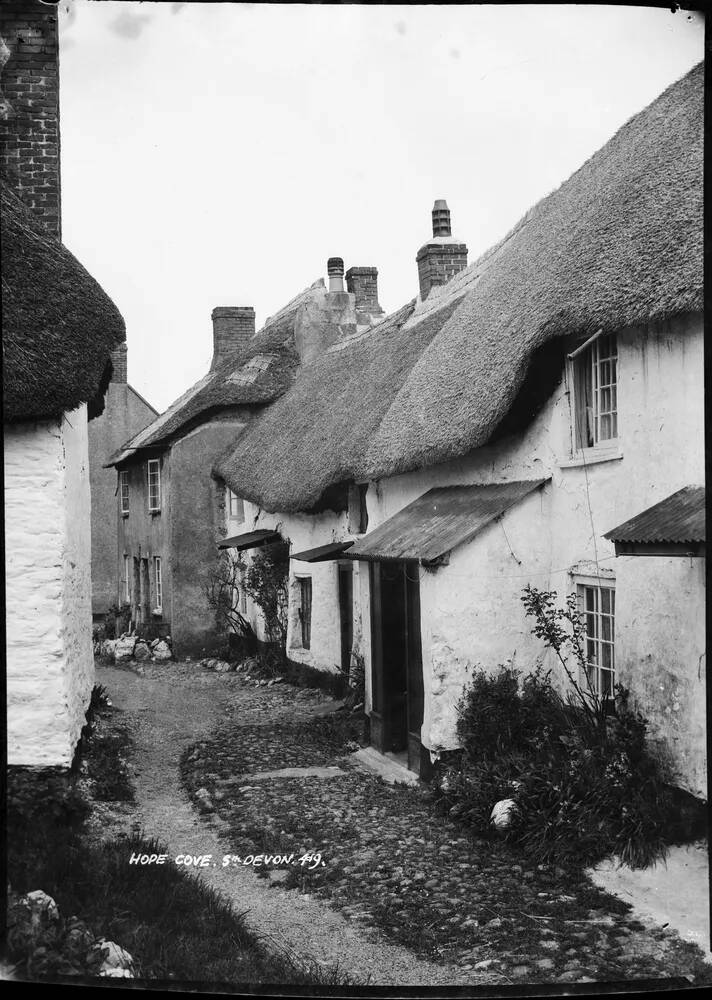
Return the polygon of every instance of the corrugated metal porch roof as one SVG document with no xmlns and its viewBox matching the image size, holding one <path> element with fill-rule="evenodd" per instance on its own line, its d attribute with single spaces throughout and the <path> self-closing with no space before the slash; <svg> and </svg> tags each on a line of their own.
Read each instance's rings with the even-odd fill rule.
<svg viewBox="0 0 712 1000">
<path fill-rule="evenodd" d="M 278 540 L 281 537 L 278 531 L 263 529 L 253 531 L 220 539 L 218 542 L 218 549 L 225 549 L 232 548 L 241 551 Z"/>
<path fill-rule="evenodd" d="M 422 563 L 436 562 L 456 547 L 470 540 L 490 523 L 522 500 L 525 496 L 544 485 L 549 479 L 481 485 L 464 485 L 435 488 L 421 496 L 356 543 L 344 554 L 345 558 L 370 561 L 387 560 L 416 560 Z"/>
<path fill-rule="evenodd" d="M 603 537 L 615 542 L 652 544 L 657 543 L 698 543 L 705 542 L 705 487 L 689 485 L 685 487 L 608 532 Z"/>
<path fill-rule="evenodd" d="M 353 541 L 341 541 L 327 544 L 293 554 L 289 557 L 292 559 L 311 563 L 337 559 L 349 548 L 353 545 Z"/>
</svg>

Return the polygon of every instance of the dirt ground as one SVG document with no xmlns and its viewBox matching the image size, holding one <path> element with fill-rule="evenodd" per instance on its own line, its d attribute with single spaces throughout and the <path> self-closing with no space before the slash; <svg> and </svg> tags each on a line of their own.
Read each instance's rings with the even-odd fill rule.
<svg viewBox="0 0 712 1000">
<path fill-rule="evenodd" d="M 132 732 L 137 807 L 123 822 L 139 823 L 146 834 L 162 839 L 173 860 L 181 855 L 212 856 L 196 874 L 232 901 L 252 930 L 294 958 L 337 967 L 354 982 L 375 985 L 486 985 L 519 983 L 614 982 L 686 977 L 695 983 L 706 977 L 699 950 L 650 919 L 639 920 L 629 907 L 597 889 L 582 873 L 577 879 L 544 865 L 531 870 L 501 845 L 475 843 L 445 818 L 434 817 L 421 790 L 390 786 L 356 768 L 348 756 L 333 757 L 309 740 L 310 721 L 329 707 L 326 694 L 284 684 L 257 688 L 238 674 L 217 674 L 183 663 L 143 665 L 143 676 L 130 669 L 100 666 L 96 674 Z M 319 851 L 319 865 L 293 863 L 261 870 L 243 860 L 262 853 L 302 855 Z"/>
</svg>

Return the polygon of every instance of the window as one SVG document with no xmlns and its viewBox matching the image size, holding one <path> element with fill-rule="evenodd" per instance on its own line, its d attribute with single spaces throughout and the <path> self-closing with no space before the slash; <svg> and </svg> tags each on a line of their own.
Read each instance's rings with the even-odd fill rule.
<svg viewBox="0 0 712 1000">
<path fill-rule="evenodd" d="M 244 501 L 228 488 L 226 488 L 227 498 L 226 504 L 229 518 L 240 523 L 244 521 Z"/>
<path fill-rule="evenodd" d="M 119 471 L 120 510 L 122 515 L 128 515 L 129 511 L 129 474 L 127 470 Z"/>
<path fill-rule="evenodd" d="M 613 697 L 615 680 L 614 647 L 615 591 L 612 586 L 602 586 L 597 583 L 577 584 L 577 594 L 585 625 L 585 651 L 588 679 L 593 691 L 601 697 L 606 698 Z"/>
<path fill-rule="evenodd" d="M 299 590 L 299 603 L 298 614 L 301 630 L 301 647 L 305 649 L 310 649 L 311 629 L 312 589 L 312 582 L 311 577 L 296 578 Z"/>
<path fill-rule="evenodd" d="M 618 438 L 617 417 L 617 344 L 615 335 L 599 335 L 583 350 L 574 351 L 570 358 L 573 369 L 574 403 L 574 438 L 576 450 L 599 447 Z"/>
<path fill-rule="evenodd" d="M 154 557 L 154 576 L 155 598 L 155 610 L 158 612 L 162 611 L 162 572 L 161 557 Z"/>
<path fill-rule="evenodd" d="M 148 507 L 149 511 L 158 511 L 161 507 L 161 491 L 160 460 L 148 460 Z"/>
<path fill-rule="evenodd" d="M 131 587 L 132 565 L 132 561 L 131 556 L 125 554 L 123 558 L 124 572 L 124 599 L 125 603 L 131 603 Z"/>
</svg>

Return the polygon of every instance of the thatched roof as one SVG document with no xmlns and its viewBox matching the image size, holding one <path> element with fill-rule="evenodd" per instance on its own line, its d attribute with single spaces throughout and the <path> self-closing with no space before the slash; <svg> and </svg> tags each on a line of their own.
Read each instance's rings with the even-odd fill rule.
<svg viewBox="0 0 712 1000">
<path fill-rule="evenodd" d="M 270 510 L 305 510 L 314 505 L 327 487 L 341 481 L 378 478 L 445 461 L 486 443 L 509 412 L 537 349 L 565 335 L 617 330 L 630 325 L 659 320 L 702 309 L 702 217 L 703 65 L 699 65 L 629 122 L 561 187 L 537 204 L 499 244 L 427 300 L 408 320 L 410 306 L 386 320 L 358 342 L 327 354 L 302 374 L 291 390 L 248 427 L 231 453 L 220 460 L 215 468 L 235 491 Z"/>
<path fill-rule="evenodd" d="M 55 238 L 43 231 L 30 212 L 3 183 L 1 192 L 2 228 L 2 312 L 4 419 L 9 422 L 55 417 L 86 402 L 91 404 L 107 385 L 110 373 L 109 354 L 125 337 L 124 322 L 113 302 L 70 252 Z"/>
<path fill-rule="evenodd" d="M 145 449 L 163 446 L 200 421 L 226 408 L 261 405 L 271 402 L 291 385 L 300 361 L 294 338 L 294 321 L 301 307 L 323 288 L 323 279 L 319 279 L 293 299 L 278 313 L 268 319 L 264 327 L 252 337 L 247 348 L 233 353 L 180 396 L 169 408 L 129 441 L 110 458 L 107 465 L 118 465 Z"/>
</svg>

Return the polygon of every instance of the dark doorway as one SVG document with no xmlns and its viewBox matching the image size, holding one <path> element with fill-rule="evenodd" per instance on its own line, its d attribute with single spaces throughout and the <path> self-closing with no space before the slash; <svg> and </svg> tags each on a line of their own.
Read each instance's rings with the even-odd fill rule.
<svg viewBox="0 0 712 1000">
<path fill-rule="evenodd" d="M 339 604 L 341 635 L 341 670 L 348 675 L 350 667 L 350 661 L 353 642 L 353 571 L 352 564 L 338 566 L 339 598 Z"/>
<path fill-rule="evenodd" d="M 372 655 L 373 705 L 371 720 L 372 741 L 381 752 L 407 753 L 407 765 L 412 770 L 419 772 L 421 747 L 420 734 L 423 719 L 424 697 L 420 627 L 419 566 L 414 563 L 382 561 L 371 564 Z"/>
</svg>

